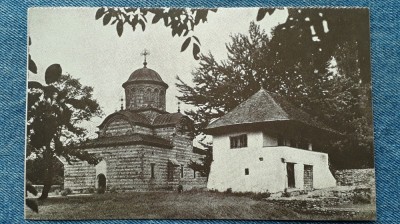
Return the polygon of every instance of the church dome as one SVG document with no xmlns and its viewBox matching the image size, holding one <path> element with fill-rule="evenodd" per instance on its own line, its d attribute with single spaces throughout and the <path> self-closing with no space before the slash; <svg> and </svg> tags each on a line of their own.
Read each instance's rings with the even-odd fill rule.
<svg viewBox="0 0 400 224">
<path fill-rule="evenodd" d="M 159 74 L 155 71 L 149 68 L 145 67 L 144 67 L 134 71 L 130 76 L 128 80 L 123 84 L 123 87 L 130 83 L 147 83 L 160 84 L 166 87 L 168 87 L 168 85 L 164 82 Z"/>
</svg>

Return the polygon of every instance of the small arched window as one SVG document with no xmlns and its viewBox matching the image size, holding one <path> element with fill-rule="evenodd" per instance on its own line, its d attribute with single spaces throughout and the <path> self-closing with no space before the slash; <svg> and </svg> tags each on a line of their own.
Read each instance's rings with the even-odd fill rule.
<svg viewBox="0 0 400 224">
<path fill-rule="evenodd" d="M 159 96 L 159 90 L 157 87 L 154 91 L 153 98 L 154 96 L 154 103 L 155 107 L 158 107 L 160 105 L 159 102 L 160 97 Z"/>
<path fill-rule="evenodd" d="M 149 87 L 146 91 L 145 97 L 145 101 L 148 102 L 152 100 L 151 97 L 151 90 Z"/>
<path fill-rule="evenodd" d="M 141 88 L 138 92 L 137 99 L 137 106 L 141 106 L 143 103 L 144 92 Z"/>
<path fill-rule="evenodd" d="M 134 88 L 133 87 L 130 91 L 129 98 L 126 100 L 130 99 L 130 107 L 135 107 L 135 102 L 136 104 L 135 100 L 136 94 L 136 89 Z"/>
</svg>

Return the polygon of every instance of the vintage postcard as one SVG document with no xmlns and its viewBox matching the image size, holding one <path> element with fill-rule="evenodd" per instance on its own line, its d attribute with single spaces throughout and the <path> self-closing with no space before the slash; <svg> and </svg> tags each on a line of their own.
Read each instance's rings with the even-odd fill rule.
<svg viewBox="0 0 400 224">
<path fill-rule="evenodd" d="M 376 211 L 371 89 L 369 13 L 367 8 L 141 8 L 130 6 L 122 8 L 103 7 L 95 8 L 31 8 L 28 13 L 28 54 L 26 170 L 26 191 L 25 218 L 40 220 L 121 219 L 237 219 L 260 220 L 375 220 Z"/>
</svg>

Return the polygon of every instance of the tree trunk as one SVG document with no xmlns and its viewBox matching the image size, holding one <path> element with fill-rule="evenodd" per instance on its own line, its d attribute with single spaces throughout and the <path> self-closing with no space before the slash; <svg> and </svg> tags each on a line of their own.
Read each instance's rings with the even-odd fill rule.
<svg viewBox="0 0 400 224">
<path fill-rule="evenodd" d="M 44 185 L 41 196 L 40 195 L 39 200 L 43 200 L 48 198 L 48 194 L 50 190 L 52 185 L 52 181 L 54 173 L 53 160 L 53 155 L 52 155 L 50 146 L 46 147 L 46 152 L 43 153 L 44 157 L 44 162 L 47 162 L 46 167 L 44 179 Z"/>
</svg>

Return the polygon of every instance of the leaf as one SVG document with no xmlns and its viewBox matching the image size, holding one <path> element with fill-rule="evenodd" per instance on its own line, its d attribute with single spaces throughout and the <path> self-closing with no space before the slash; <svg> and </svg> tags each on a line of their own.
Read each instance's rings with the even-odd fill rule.
<svg viewBox="0 0 400 224">
<path fill-rule="evenodd" d="M 98 9 L 96 13 L 95 18 L 97 20 L 101 18 L 105 13 L 105 9 L 106 8 L 102 7 Z"/>
<path fill-rule="evenodd" d="M 199 44 L 198 46 L 195 42 L 193 45 L 193 58 L 194 56 L 195 60 L 199 60 L 199 58 L 198 54 L 200 53 L 200 49 Z"/>
<path fill-rule="evenodd" d="M 157 14 L 155 14 L 152 20 L 152 24 L 154 24 L 158 22 L 162 17 L 162 13 L 161 15 Z"/>
<path fill-rule="evenodd" d="M 120 20 L 119 20 L 116 26 L 117 32 L 119 37 L 121 37 L 123 32 L 123 27 L 124 23 Z"/>
<path fill-rule="evenodd" d="M 138 23 L 138 15 L 135 15 L 130 24 L 131 24 L 133 31 L 135 31 L 137 23 Z"/>
<path fill-rule="evenodd" d="M 36 81 L 29 81 L 28 84 L 28 88 L 31 89 L 43 89 L 43 85 L 40 83 Z"/>
<path fill-rule="evenodd" d="M 267 12 L 270 16 L 271 15 L 274 13 L 275 9 L 276 8 L 267 8 L 269 9 L 264 8 L 260 8 L 257 15 L 257 19 L 255 20 L 259 21 L 263 19 L 265 16 Z"/>
<path fill-rule="evenodd" d="M 169 18 L 167 14 L 164 14 L 163 18 L 164 22 L 164 25 L 167 26 L 171 23 L 167 22 L 169 21 Z"/>
<path fill-rule="evenodd" d="M 31 58 L 30 54 L 29 53 L 28 66 L 29 71 L 30 71 L 35 74 L 37 74 L 37 67 L 35 63 Z"/>
<path fill-rule="evenodd" d="M 50 84 L 55 82 L 59 80 L 62 74 L 62 69 L 60 65 L 61 64 L 52 64 L 46 69 L 45 76 L 45 80 L 46 84 Z"/>
<path fill-rule="evenodd" d="M 258 11 L 257 17 L 256 20 L 258 21 L 262 20 L 265 16 L 267 12 L 267 10 L 263 8 L 260 8 Z"/>
<path fill-rule="evenodd" d="M 103 18 L 103 25 L 107 25 L 110 21 L 112 16 L 111 13 L 107 13 Z"/>
<path fill-rule="evenodd" d="M 145 24 L 143 20 L 139 20 L 138 22 L 141 26 L 142 27 L 142 31 L 145 31 Z"/>
<path fill-rule="evenodd" d="M 191 37 L 188 37 L 184 42 L 182 45 L 181 50 L 181 52 L 185 51 L 190 43 L 191 41 Z"/>
<path fill-rule="evenodd" d="M 56 87 L 53 86 L 53 85 L 50 85 L 43 87 L 44 92 L 44 96 L 45 98 L 49 98 L 53 99 L 53 96 L 57 93 L 58 95 L 59 91 Z"/>
<path fill-rule="evenodd" d="M 200 46 L 201 44 L 199 40 L 196 36 L 193 36 L 193 37 L 197 42 Z"/>
</svg>

